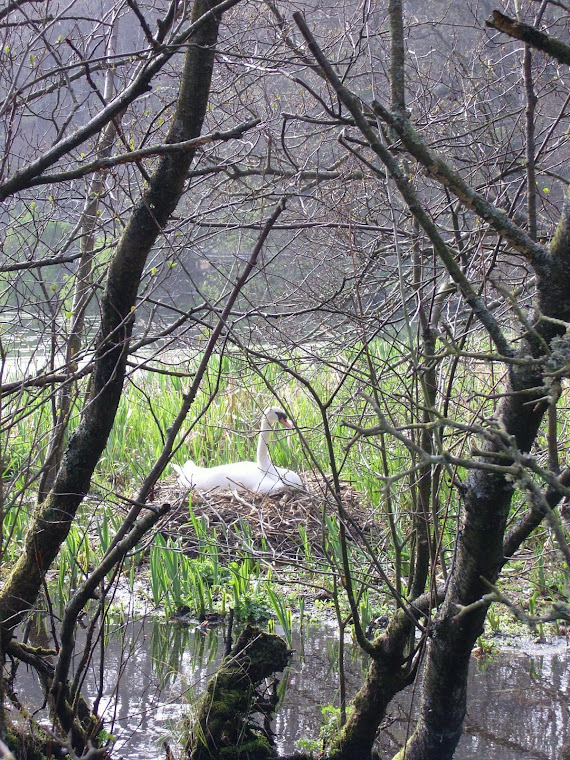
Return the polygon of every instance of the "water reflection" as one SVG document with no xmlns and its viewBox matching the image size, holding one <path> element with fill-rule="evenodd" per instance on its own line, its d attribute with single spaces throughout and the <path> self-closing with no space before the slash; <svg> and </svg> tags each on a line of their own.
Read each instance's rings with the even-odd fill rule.
<svg viewBox="0 0 570 760">
<path fill-rule="evenodd" d="M 101 707 L 107 719 L 108 729 L 117 739 L 115 746 L 116 755 L 126 758 L 156 758 L 158 746 L 176 730 L 176 724 L 185 714 L 194 694 L 200 695 L 209 677 L 215 670 L 223 652 L 223 640 L 217 631 L 203 634 L 181 626 L 162 623 L 156 620 L 144 618 L 125 627 L 130 632 L 131 642 L 115 643 L 116 637 L 111 633 L 106 651 L 106 681 L 104 691 L 108 700 Z M 96 677 L 92 685 L 86 684 L 84 689 L 90 698 L 97 685 Z"/>
<path fill-rule="evenodd" d="M 128 760 L 155 760 L 159 746 L 186 712 L 193 695 L 200 695 L 223 654 L 223 631 L 200 632 L 146 618 L 126 623 L 118 623 L 110 627 L 100 659 L 93 662 L 85 678 L 84 691 L 91 701 L 101 696 L 100 711 L 104 711 L 107 729 L 116 737 L 115 754 Z M 506 651 L 490 659 L 472 660 L 469 707 L 465 731 L 456 754 L 457 760 L 474 760 L 484 757 L 488 760 L 557 760 L 559 747 L 570 740 L 569 696 L 570 668 L 568 649 L 562 646 Z M 299 738 L 316 738 L 321 720 L 321 705 L 338 702 L 337 658 L 338 652 L 334 630 L 315 627 L 305 633 L 303 643 L 297 637 L 295 656 L 282 681 L 283 700 L 274 723 L 280 752 L 293 752 Z M 413 727 L 414 687 L 410 687 L 392 706 L 379 750 L 382 757 L 391 757 Z M 347 689 L 350 695 L 360 686 L 366 665 L 356 651 L 348 648 L 346 660 Z M 24 698 L 37 704 L 38 690 L 30 683 Z"/>
<path fill-rule="evenodd" d="M 558 758 L 558 751 L 569 739 L 569 688 L 570 672 L 568 650 L 548 656 L 537 654 L 503 654 L 496 663 L 492 663 L 475 677 L 472 698 L 468 713 L 467 734 L 463 744 L 473 747 L 469 754 L 463 754 L 465 758 L 480 756 L 477 752 L 484 752 L 486 744 L 498 747 L 501 753 L 495 756 L 515 760 L 522 757 L 546 759 Z"/>
<path fill-rule="evenodd" d="M 508 649 L 493 657 L 480 660 L 472 658 L 470 676 L 468 709 L 464 733 L 455 754 L 456 760 L 478 760 L 483 757 L 491 760 L 558 760 L 560 748 L 568 741 L 570 730 L 570 709 L 568 698 L 570 675 L 569 649 L 562 645 L 558 647 L 543 648 L 546 653 L 540 654 L 540 647 L 530 646 L 528 651 Z M 401 744 L 411 726 L 409 717 L 414 698 L 412 686 L 407 694 L 401 696 L 392 712 L 396 719 L 381 744 L 381 753 L 390 756 Z"/>
</svg>

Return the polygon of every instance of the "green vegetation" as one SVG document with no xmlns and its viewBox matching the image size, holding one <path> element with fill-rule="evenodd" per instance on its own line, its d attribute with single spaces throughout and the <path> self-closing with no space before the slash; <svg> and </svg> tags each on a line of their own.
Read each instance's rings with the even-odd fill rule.
<svg viewBox="0 0 570 760">
<path fill-rule="evenodd" d="M 405 346 L 378 340 L 368 347 L 359 345 L 320 366 L 300 354 L 278 364 L 252 366 L 236 355 L 215 356 L 196 402 L 185 440 L 173 458 L 180 463 L 189 457 L 207 466 L 254 457 L 260 411 L 276 398 L 289 410 L 301 432 L 273 438 L 272 455 L 275 462 L 301 472 L 320 471 L 328 477 L 333 468 L 345 486 L 354 488 L 374 527 L 363 541 L 349 541 L 349 556 L 362 628 L 374 630 L 374 620 L 390 610 L 391 597 L 380 593 L 371 562 L 371 545 L 382 558 L 383 569 L 396 588 L 405 588 L 414 550 L 411 516 L 418 496 L 411 486 L 415 474 L 403 466 L 409 453 L 396 435 L 361 439 L 347 450 L 352 432 L 346 424 L 372 425 L 359 392 L 374 393 L 374 387 L 366 384 L 371 362 L 382 371 L 384 410 L 393 429 L 414 425 L 407 400 L 414 387 L 407 388 L 398 370 Z M 238 547 L 228 554 L 227 538 L 189 505 L 187 524 L 177 540 L 158 532 L 147 556 L 151 604 L 168 618 L 186 606 L 199 621 L 214 611 L 224 616 L 232 606 L 237 621 L 278 624 L 289 643 L 301 603 L 293 588 L 298 579 L 323 589 L 329 601 L 318 605 L 321 614 L 328 605 L 341 624 L 348 611 L 342 594 L 343 550 L 338 517 L 333 501 L 323 499 L 322 536 L 317 546 L 301 522 L 289 538 L 297 547 L 293 561 L 277 575 L 265 556 L 264 538 L 258 545 L 247 521 L 239 516 L 231 528 Z M 160 453 L 167 430 L 177 412 L 193 363 L 176 364 L 176 374 L 138 370 L 129 379 L 109 442 L 97 470 L 93 502 L 88 502 L 79 523 L 70 530 L 50 583 L 60 600 L 66 600 L 64 589 L 76 588 L 89 569 L 100 561 L 122 521 L 114 493 L 134 493 Z M 6 506 L 3 525 L 3 551 L 10 562 L 18 555 L 32 504 L 22 501 L 21 493 L 41 463 L 38 455 L 45 447 L 51 424 L 43 398 L 47 392 L 29 391 L 29 404 L 17 404 L 27 412 L 16 417 L 10 431 L 5 476 Z M 544 571 L 545 534 L 534 540 L 530 588 L 521 590 L 534 612 L 546 600 L 568 591 L 568 571 L 561 569 L 556 577 Z M 457 506 L 451 480 L 464 475 L 461 466 L 442 466 L 438 486 L 440 554 L 445 563 L 455 539 Z M 447 412 L 466 417 L 476 411 L 481 392 L 496 381 L 482 372 L 470 373 L 462 381 L 463 392 L 449 401 Z M 462 429 L 441 423 L 441 451 L 462 452 L 466 441 Z M 509 612 L 496 605 L 487 622 L 492 632 L 504 631 Z M 141 560 L 133 555 L 123 567 L 132 589 Z M 324 408 L 332 447 L 323 432 Z M 196 548 L 189 552 L 184 535 L 191 535 Z M 515 499 L 513 514 L 521 505 Z"/>
<path fill-rule="evenodd" d="M 321 707 L 322 721 L 318 738 L 306 738 L 298 740 L 297 744 L 301 750 L 307 752 L 322 753 L 326 752 L 339 729 L 342 725 L 341 718 L 341 710 L 333 705 L 325 705 Z"/>
<path fill-rule="evenodd" d="M 332 359 L 321 356 L 319 362 L 299 351 L 282 362 L 253 365 L 234 354 L 213 357 L 174 460 L 182 464 L 188 457 L 205 466 L 254 458 L 260 412 L 276 400 L 289 411 L 299 430 L 272 438 L 271 451 L 274 462 L 332 484 L 338 476 L 348 508 L 367 512 L 344 546 L 337 505 L 332 493 L 321 487 L 320 534 L 316 537 L 302 520 L 287 532 L 290 550 L 276 562 L 264 537 L 255 534 L 237 503 L 231 526 L 212 527 L 190 494 L 185 522 L 177 532 L 159 529 L 145 552 L 128 556 L 121 572 L 131 590 L 143 586 L 155 615 L 167 620 L 208 621 L 211 616 L 226 620 L 231 608 L 237 624 L 254 623 L 280 633 L 292 649 L 294 631 L 310 620 L 325 618 L 336 621 L 339 638 L 336 666 L 342 679 L 344 644 L 355 631 L 344 591 L 344 550 L 347 554 L 361 627 L 371 638 L 382 633 L 394 605 L 393 594 L 378 578 L 379 568 L 394 588 L 405 595 L 416 550 L 413 517 L 418 508 L 417 478 L 422 459 L 413 457 L 397 433 L 401 429 L 420 442 L 409 398 L 418 392 L 417 377 L 403 377 L 400 369 L 409 354 L 407 345 L 379 340 L 369 346 L 357 345 Z M 176 361 L 174 374 L 138 369 L 128 379 L 108 445 L 98 465 L 90 499 L 86 501 L 79 521 L 72 527 L 48 581 L 48 590 L 60 607 L 107 551 L 127 512 L 121 496 L 134 494 L 162 450 L 165 438 L 197 363 Z M 10 431 L 4 479 L 7 499 L 3 525 L 3 549 L 10 564 L 18 556 L 32 505 L 21 496 L 39 468 L 53 422 L 44 401 L 49 392 L 33 390 L 15 418 Z M 548 531 L 540 530 L 529 541 L 523 558 L 507 566 L 501 589 L 535 617 L 569 592 L 568 568 L 548 560 L 554 551 Z M 440 452 L 465 457 L 469 432 L 451 420 L 473 421 L 481 411 L 481 400 L 497 382 L 479 361 L 475 370 L 454 381 L 461 392 L 446 400 L 435 416 Z M 465 478 L 466 468 L 443 460 L 434 469 L 434 515 L 443 567 L 450 562 L 455 541 L 459 506 L 454 481 Z M 190 645 L 185 625 L 153 627 L 153 659 L 164 682 L 175 677 L 182 652 Z M 503 604 L 492 605 L 476 652 L 484 656 L 496 651 L 497 636 L 529 631 Z M 340 707 L 325 706 L 319 736 L 298 742 L 304 751 L 324 752 L 351 711 L 340 692 Z M 378 398 L 371 365 L 382 378 L 381 409 L 392 431 L 353 441 L 353 427 L 372 427 L 377 421 L 361 393 Z M 214 658 L 219 654 L 220 636 L 192 638 L 196 658 Z M 457 371 L 450 356 L 439 361 L 440 376 Z M 557 632 L 557 624 L 538 624 L 535 636 Z M 523 496 L 513 499 L 512 517 L 521 509 Z M 167 468 L 162 481 L 172 486 L 174 475 Z M 363 522 L 370 526 L 359 535 Z"/>
</svg>

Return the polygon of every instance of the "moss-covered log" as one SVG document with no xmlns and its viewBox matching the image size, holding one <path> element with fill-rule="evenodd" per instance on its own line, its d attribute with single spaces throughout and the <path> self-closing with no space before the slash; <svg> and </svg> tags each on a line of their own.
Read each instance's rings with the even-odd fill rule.
<svg viewBox="0 0 570 760">
<path fill-rule="evenodd" d="M 190 725 L 185 751 L 188 760 L 213 760 L 217 758 L 227 760 L 264 760 L 275 757 L 275 752 L 261 728 L 255 725 L 252 718 L 258 701 L 257 687 L 267 678 L 284 669 L 288 662 L 291 654 L 282 638 L 248 626 L 239 637 L 229 656 L 225 659 L 216 674 L 210 679 L 205 693 L 200 700 Z"/>
</svg>

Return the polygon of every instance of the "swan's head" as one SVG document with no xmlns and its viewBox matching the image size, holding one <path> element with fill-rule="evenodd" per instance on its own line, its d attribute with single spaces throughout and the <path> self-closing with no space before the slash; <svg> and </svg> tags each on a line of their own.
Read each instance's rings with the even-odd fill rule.
<svg viewBox="0 0 570 760">
<path fill-rule="evenodd" d="M 271 425 L 280 424 L 288 428 L 293 428 L 293 424 L 288 418 L 285 412 L 281 409 L 273 406 L 268 408 L 264 412 L 264 417 L 267 422 Z"/>
</svg>

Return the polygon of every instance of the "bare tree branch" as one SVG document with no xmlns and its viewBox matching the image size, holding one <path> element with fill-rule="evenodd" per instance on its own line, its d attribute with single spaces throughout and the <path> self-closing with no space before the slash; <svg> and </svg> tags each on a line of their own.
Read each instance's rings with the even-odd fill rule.
<svg viewBox="0 0 570 760">
<path fill-rule="evenodd" d="M 167 47 L 144 63 L 134 80 L 114 99 L 85 125 L 78 129 L 71 135 L 61 140 L 37 159 L 18 171 L 0 186 L 0 203 L 10 196 L 29 186 L 34 179 L 61 158 L 102 129 L 104 125 L 124 111 L 132 102 L 149 90 L 150 84 L 153 78 L 175 53 L 181 47 L 209 21 L 237 4 L 240 0 L 224 0 L 206 12 L 174 40 Z"/>
<path fill-rule="evenodd" d="M 75 179 L 122 164 L 138 161 L 142 158 L 187 152 L 204 145 L 220 141 L 222 142 L 241 138 L 245 132 L 260 124 L 261 119 L 252 119 L 229 130 L 219 131 L 190 140 L 177 143 L 169 143 L 143 148 L 107 158 L 101 158 L 84 165 L 80 165 L 75 169 L 53 175 L 43 174 L 29 181 L 28 186 L 37 186 L 46 184 L 63 182 Z"/>
<path fill-rule="evenodd" d="M 491 17 L 485 21 L 488 26 L 494 28 L 514 38 L 522 41 L 534 48 L 544 53 L 562 63 L 570 65 L 570 46 L 558 39 L 550 36 L 534 27 L 511 18 L 505 15 L 498 10 L 494 10 Z"/>
<path fill-rule="evenodd" d="M 486 328 L 500 352 L 506 356 L 511 356 L 513 352 L 506 339 L 495 317 L 491 314 L 462 271 L 433 221 L 425 211 L 412 186 L 404 175 L 390 151 L 383 145 L 378 134 L 370 125 L 368 118 L 364 115 L 359 99 L 345 88 L 317 44 L 301 13 L 296 11 L 293 16 L 326 78 L 333 87 L 339 98 L 351 113 L 358 127 L 365 137 L 373 151 L 381 158 L 397 185 L 399 190 L 413 214 L 430 239 L 453 280 L 457 283 L 465 299 Z M 541 247 L 541 253 L 546 254 Z"/>
<path fill-rule="evenodd" d="M 422 164 L 429 174 L 451 190 L 465 205 L 476 213 L 506 239 L 512 247 L 529 259 L 536 271 L 548 273 L 551 260 L 547 250 L 541 245 L 537 243 L 510 219 L 507 214 L 488 201 L 468 185 L 457 172 L 453 171 L 443 159 L 426 146 L 407 118 L 399 114 L 391 113 L 376 100 L 372 106 L 379 117 L 394 129 L 411 155 Z"/>
</svg>

